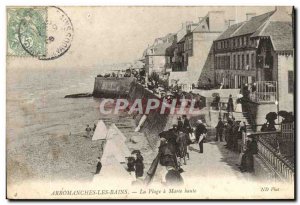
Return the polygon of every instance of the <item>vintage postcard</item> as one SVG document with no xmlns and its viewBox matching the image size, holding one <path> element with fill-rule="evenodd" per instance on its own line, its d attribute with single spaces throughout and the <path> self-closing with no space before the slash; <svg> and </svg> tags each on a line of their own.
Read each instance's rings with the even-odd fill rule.
<svg viewBox="0 0 300 205">
<path fill-rule="evenodd" d="M 294 125 L 295 73 L 295 11 L 293 6 L 187 6 L 7 6 L 6 11 L 6 71 L 7 103 L 6 135 L 7 199 L 95 199 L 102 200 L 167 199 L 171 200 L 256 199 L 295 199 L 295 129 Z"/>
</svg>

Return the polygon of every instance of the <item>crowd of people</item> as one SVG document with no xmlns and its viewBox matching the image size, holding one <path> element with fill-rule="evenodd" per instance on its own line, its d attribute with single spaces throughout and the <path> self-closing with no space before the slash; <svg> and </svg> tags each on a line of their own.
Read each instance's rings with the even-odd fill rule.
<svg viewBox="0 0 300 205">
<path fill-rule="evenodd" d="M 242 112 L 242 105 L 243 95 L 241 93 L 237 95 L 237 98 L 234 104 L 233 98 L 231 93 L 228 98 L 226 105 L 224 101 L 224 103 L 223 105 L 227 107 L 223 108 L 221 104 L 221 98 L 219 94 L 220 93 L 214 93 L 214 98 L 211 104 L 211 105 L 214 110 L 218 110 L 222 109 L 227 111 L 230 115 L 231 114 L 234 112 Z"/>
<path fill-rule="evenodd" d="M 127 158 L 127 171 L 135 178 L 133 179 L 138 179 L 144 176 L 144 159 L 140 151 L 141 150 L 135 150 L 132 152 L 132 156 Z"/>
<path fill-rule="evenodd" d="M 241 154 L 241 163 L 237 164 L 242 172 L 252 172 L 253 170 L 253 155 L 257 153 L 257 143 L 255 138 L 249 138 L 246 133 L 247 133 L 247 129 L 246 124 L 245 122 L 237 121 L 235 119 L 232 115 L 228 115 L 230 116 L 224 122 L 220 117 L 216 127 L 216 141 L 220 141 L 221 142 L 225 140 L 226 144 L 224 146 L 228 149 L 232 151 L 237 152 Z"/>
<path fill-rule="evenodd" d="M 147 174 L 148 177 L 153 177 L 156 171 L 157 167 L 164 167 L 167 172 L 164 176 L 165 184 L 179 185 L 183 183 L 183 180 L 180 174 L 184 171 L 182 166 L 187 164 L 187 160 L 191 159 L 190 158 L 189 151 L 189 146 L 194 143 L 199 144 L 199 153 L 203 153 L 203 144 L 207 131 L 207 130 L 204 124 L 201 120 L 198 120 L 194 130 L 191 125 L 189 120 L 186 115 L 177 118 L 177 123 L 172 126 L 169 130 L 161 132 L 159 135 L 160 139 L 160 144 L 158 153 L 157 157 L 153 162 Z"/>
<path fill-rule="evenodd" d="M 87 124 L 87 126 L 85 130 L 86 134 L 85 137 L 90 138 L 92 138 L 94 131 L 95 133 L 96 128 L 96 124 L 94 124 L 93 128 L 91 127 Z"/>
<path fill-rule="evenodd" d="M 246 126 L 245 122 L 238 121 L 237 122 L 233 116 L 229 116 L 226 121 L 222 121 L 220 117 L 216 128 L 216 141 L 220 140 L 221 141 L 225 140 L 226 144 L 225 147 L 230 150 L 238 152 L 241 151 L 237 148 L 239 148 L 238 143 L 239 140 L 243 140 L 243 136 L 247 135 L 246 134 Z"/>
</svg>

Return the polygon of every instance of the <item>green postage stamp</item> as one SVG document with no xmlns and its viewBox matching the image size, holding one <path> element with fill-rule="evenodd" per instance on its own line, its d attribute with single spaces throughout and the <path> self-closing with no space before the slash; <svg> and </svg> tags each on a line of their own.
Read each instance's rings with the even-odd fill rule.
<svg viewBox="0 0 300 205">
<path fill-rule="evenodd" d="M 47 55 L 47 49 L 46 45 L 47 33 L 46 25 L 47 19 L 47 7 L 14 7 L 12 8 L 7 8 L 7 54 L 11 56 L 26 56 L 41 57 Z"/>
</svg>

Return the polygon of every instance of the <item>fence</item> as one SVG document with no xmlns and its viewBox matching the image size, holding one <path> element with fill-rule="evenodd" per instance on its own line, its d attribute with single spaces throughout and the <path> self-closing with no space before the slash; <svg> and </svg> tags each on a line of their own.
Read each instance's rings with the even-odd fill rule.
<svg viewBox="0 0 300 205">
<path fill-rule="evenodd" d="M 287 141 L 294 142 L 294 123 L 282 123 L 281 126 L 282 135 L 281 136 L 282 140 Z"/>
<path fill-rule="evenodd" d="M 277 81 L 257 81 L 256 84 L 256 91 L 250 93 L 250 98 L 252 101 L 261 103 L 266 102 L 270 103 L 271 102 L 275 102 L 277 99 Z"/>
<path fill-rule="evenodd" d="M 282 181 L 293 182 L 294 180 L 294 165 L 287 158 L 280 154 L 280 148 L 279 141 L 278 140 L 281 135 L 281 132 L 263 132 L 259 133 L 252 134 L 252 137 L 255 137 L 257 140 L 258 154 L 259 156 L 268 166 L 275 174 L 275 180 L 278 181 Z"/>
</svg>

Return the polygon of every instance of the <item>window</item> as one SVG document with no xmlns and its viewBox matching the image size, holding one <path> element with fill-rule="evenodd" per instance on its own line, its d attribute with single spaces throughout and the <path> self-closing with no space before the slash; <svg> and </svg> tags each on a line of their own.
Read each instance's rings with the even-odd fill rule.
<svg viewBox="0 0 300 205">
<path fill-rule="evenodd" d="M 245 68 L 244 64 L 245 66 L 244 61 L 244 55 L 242 53 L 242 61 L 241 59 L 242 63 L 242 69 L 246 69 Z"/>
<path fill-rule="evenodd" d="M 294 72 L 292 71 L 288 71 L 288 93 L 293 93 L 294 91 Z"/>
<path fill-rule="evenodd" d="M 236 69 L 236 55 L 233 55 L 233 69 Z"/>
<path fill-rule="evenodd" d="M 230 57 L 228 56 L 226 56 L 227 60 L 227 64 L 226 65 L 228 70 L 230 70 Z"/>
<path fill-rule="evenodd" d="M 240 69 L 240 55 L 237 55 L 237 62 L 238 60 L 237 65 L 237 69 Z"/>
<path fill-rule="evenodd" d="M 233 48 L 235 48 L 235 39 L 232 40 Z"/>
<path fill-rule="evenodd" d="M 188 42 L 188 46 L 189 44 L 188 49 L 192 49 L 192 38 L 190 38 Z"/>
<path fill-rule="evenodd" d="M 249 66 L 249 54 L 247 54 L 246 57 L 246 65 Z"/>
<path fill-rule="evenodd" d="M 252 61 L 251 65 L 252 63 L 251 68 L 254 69 L 255 69 L 256 65 L 255 67 L 255 57 L 253 52 L 251 55 L 251 61 Z"/>
</svg>

